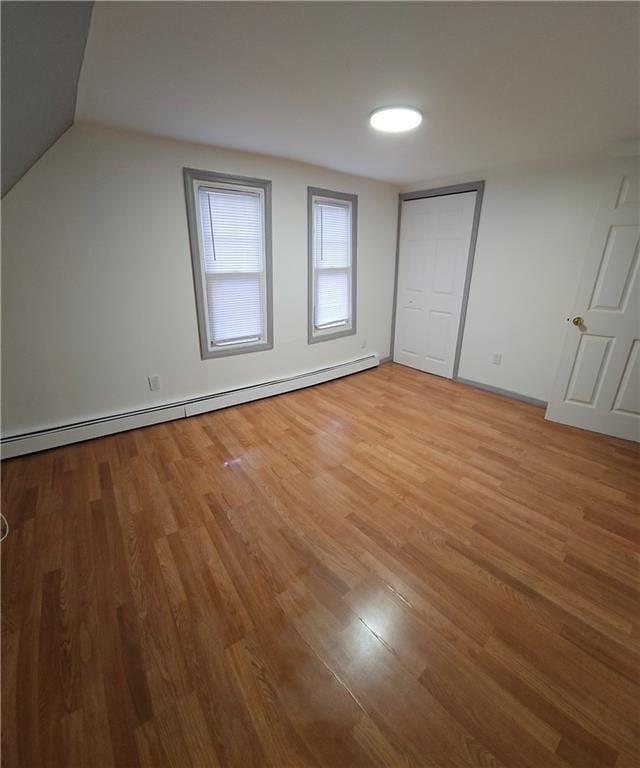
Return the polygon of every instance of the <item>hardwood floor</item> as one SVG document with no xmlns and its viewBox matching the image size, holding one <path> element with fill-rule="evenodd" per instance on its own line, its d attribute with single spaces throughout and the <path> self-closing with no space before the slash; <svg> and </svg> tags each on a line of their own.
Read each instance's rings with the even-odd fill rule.
<svg viewBox="0 0 640 768">
<path fill-rule="evenodd" d="M 639 546 L 640 446 L 543 421 L 543 410 L 390 364 L 374 370 L 288 395 L 4 462 L 3 503 L 12 531 L 2 546 L 3 604 L 3 766 L 261 768 L 376 766 L 520 768 L 640 765 Z"/>
</svg>

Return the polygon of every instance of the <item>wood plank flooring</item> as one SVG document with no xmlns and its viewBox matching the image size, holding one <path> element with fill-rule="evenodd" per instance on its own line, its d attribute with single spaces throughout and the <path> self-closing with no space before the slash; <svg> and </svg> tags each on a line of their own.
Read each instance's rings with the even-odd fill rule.
<svg viewBox="0 0 640 768">
<path fill-rule="evenodd" d="M 2 465 L 3 504 L 12 532 L 2 545 L 3 767 L 295 768 L 400 766 L 455 768 L 583 768 L 640 766 L 639 446 L 543 421 L 542 409 L 390 364 L 372 371 L 260 402 L 8 461 Z"/>
</svg>

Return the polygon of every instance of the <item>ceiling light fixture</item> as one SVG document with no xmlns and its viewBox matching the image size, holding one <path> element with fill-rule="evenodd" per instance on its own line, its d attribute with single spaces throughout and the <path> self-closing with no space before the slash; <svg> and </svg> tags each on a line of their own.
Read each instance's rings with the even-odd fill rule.
<svg viewBox="0 0 640 768">
<path fill-rule="evenodd" d="M 392 133 L 398 133 L 411 130 L 419 126 L 422 121 L 422 115 L 421 111 L 413 107 L 399 106 L 389 106 L 376 109 L 371 114 L 369 119 L 372 127 L 378 131 Z"/>
</svg>

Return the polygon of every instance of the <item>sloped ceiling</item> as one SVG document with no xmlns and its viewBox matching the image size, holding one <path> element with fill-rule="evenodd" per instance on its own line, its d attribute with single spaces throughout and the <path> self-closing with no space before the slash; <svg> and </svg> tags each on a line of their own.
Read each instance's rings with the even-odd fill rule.
<svg viewBox="0 0 640 768">
<path fill-rule="evenodd" d="M 279 155 L 394 182 L 406 183 L 506 164 L 603 150 L 605 144 L 638 136 L 639 2 L 290 2 L 96 2 L 80 82 L 76 117 L 181 139 Z M 387 103 L 409 103 L 423 108 L 426 121 L 413 133 L 401 136 L 379 135 L 367 126 L 370 110 Z"/>
<path fill-rule="evenodd" d="M 3 1 L 1 5 L 2 39 L 2 196 L 6 193 L 73 122 L 76 102 L 77 86 L 86 42 L 93 2 L 9 2 Z"/>
</svg>

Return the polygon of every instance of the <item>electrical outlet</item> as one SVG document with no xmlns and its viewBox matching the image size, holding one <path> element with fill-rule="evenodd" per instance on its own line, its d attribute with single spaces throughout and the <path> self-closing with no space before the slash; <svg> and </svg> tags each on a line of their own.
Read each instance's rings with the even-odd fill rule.
<svg viewBox="0 0 640 768">
<path fill-rule="evenodd" d="M 367 341 L 366 339 L 362 339 L 361 344 L 361 348 L 364 349 L 365 349 L 367 345 Z"/>
<path fill-rule="evenodd" d="M 497 365 L 501 365 L 502 359 L 502 354 L 500 353 L 494 353 L 492 356 L 492 364 Z"/>
<path fill-rule="evenodd" d="M 148 386 L 150 391 L 155 391 L 160 390 L 161 386 L 160 382 L 160 378 L 158 375 L 148 376 Z"/>
</svg>

